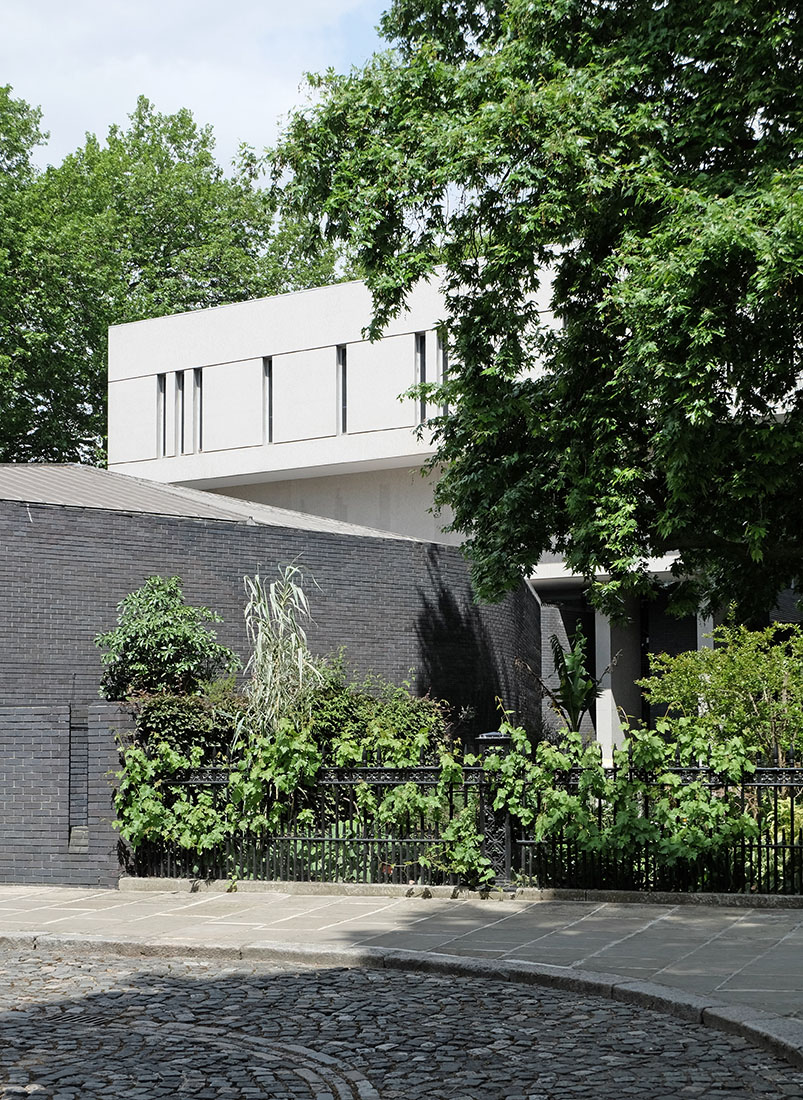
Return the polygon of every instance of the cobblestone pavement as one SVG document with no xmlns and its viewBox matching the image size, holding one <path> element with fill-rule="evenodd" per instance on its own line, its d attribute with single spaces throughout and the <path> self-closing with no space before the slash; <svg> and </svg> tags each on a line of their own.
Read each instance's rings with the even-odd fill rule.
<svg viewBox="0 0 803 1100">
<path fill-rule="evenodd" d="M 423 1097 L 468 1100 L 598 1100 L 767 1097 L 803 1097 L 803 1073 L 746 1041 L 625 1004 L 555 990 L 397 972 L 304 968 L 207 959 L 66 958 L 56 953 L 0 951 L 0 1098 L 33 1096 L 45 1100 L 149 1100 L 189 1096 L 202 1100 L 418 1100 Z"/>
</svg>

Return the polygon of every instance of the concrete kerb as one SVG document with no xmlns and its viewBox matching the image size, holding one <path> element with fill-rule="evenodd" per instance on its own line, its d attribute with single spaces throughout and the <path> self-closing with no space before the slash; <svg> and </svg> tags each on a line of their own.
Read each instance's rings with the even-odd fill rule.
<svg viewBox="0 0 803 1100">
<path fill-rule="evenodd" d="M 0 935 L 0 949 L 64 952 L 88 958 L 102 953 L 130 957 L 200 957 L 333 968 L 360 968 L 402 970 L 428 974 L 533 985 L 612 999 L 740 1036 L 803 1068 L 803 1020 L 782 1017 L 744 1006 L 735 1006 L 650 982 L 628 980 L 616 975 L 537 963 L 472 958 L 386 948 L 350 948 L 262 942 L 235 947 L 225 944 L 191 944 L 166 938 L 146 943 L 133 938 L 110 939 L 95 935 L 49 934 Z"/>
<path fill-rule="evenodd" d="M 615 890 L 543 889 L 532 887 L 515 887 L 478 891 L 456 886 L 424 886 L 417 884 L 386 884 L 236 880 L 210 880 L 182 878 L 142 878 L 124 876 L 119 879 L 118 888 L 123 893 L 178 892 L 202 893 L 207 892 L 267 893 L 276 892 L 294 896 L 346 896 L 408 897 L 487 900 L 492 901 L 583 901 L 603 903 L 707 906 L 772 909 L 803 909 L 803 895 L 753 895 L 702 893 L 643 892 Z"/>
</svg>

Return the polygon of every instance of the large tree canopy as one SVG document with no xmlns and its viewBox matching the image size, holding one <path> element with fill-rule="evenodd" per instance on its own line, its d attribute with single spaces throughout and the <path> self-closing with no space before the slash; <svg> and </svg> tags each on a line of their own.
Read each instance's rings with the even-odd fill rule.
<svg viewBox="0 0 803 1100">
<path fill-rule="evenodd" d="M 31 159 L 32 150 L 42 141 L 39 112 L 0 89 L 0 461 L 99 461 L 103 458 L 108 325 L 220 304 L 331 281 L 335 276 L 332 250 L 306 259 L 304 224 L 278 215 L 272 197 L 256 183 L 255 158 L 245 152 L 234 174 L 228 177 L 215 161 L 212 129 L 198 126 L 188 110 L 163 116 L 141 97 L 126 129 L 113 125 L 104 143 L 88 134 L 85 145 L 57 166 L 36 172 Z"/>
<path fill-rule="evenodd" d="M 26 196 L 35 172 L 31 163 L 31 151 L 45 139 L 40 129 L 41 112 L 20 101 L 12 99 L 7 88 L 0 87 L 0 418 L 4 425 L 16 402 L 18 390 L 24 383 L 24 369 L 17 350 L 20 342 L 18 334 L 25 326 L 25 286 L 20 270 L 20 245 L 27 232 Z M 5 435 L 5 427 L 0 427 L 0 436 Z"/>
<path fill-rule="evenodd" d="M 602 604 L 613 608 L 623 594 L 649 589 L 648 558 L 677 550 L 678 606 L 737 601 L 745 612 L 770 608 L 778 590 L 797 581 L 803 564 L 803 395 L 800 384 L 803 343 L 803 20 L 797 0 L 433 0 L 395 0 L 381 27 L 397 47 L 349 75 L 321 77 L 318 102 L 293 117 L 275 166 L 285 174 L 286 196 L 303 211 L 324 214 L 327 236 L 351 242 L 375 295 L 374 335 L 399 308 L 412 284 L 442 269 L 450 350 L 450 374 L 439 397 L 451 411 L 435 423 L 440 501 L 454 509 L 454 527 L 465 532 L 481 594 L 496 596 L 550 551 L 563 552 L 574 571 L 611 580 L 596 590 Z M 556 323 L 538 311 L 538 289 L 549 288 Z"/>
</svg>

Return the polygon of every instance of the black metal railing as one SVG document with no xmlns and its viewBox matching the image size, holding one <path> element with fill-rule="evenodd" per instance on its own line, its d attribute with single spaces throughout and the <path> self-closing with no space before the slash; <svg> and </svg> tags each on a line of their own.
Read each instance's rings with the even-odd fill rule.
<svg viewBox="0 0 803 1100">
<path fill-rule="evenodd" d="M 784 894 L 803 894 L 803 767 L 761 768 L 736 783 L 712 768 L 670 768 L 682 784 L 699 783 L 733 815 L 748 814 L 756 825 L 729 843 L 714 844 L 691 858 L 669 857 L 661 843 L 635 843 L 611 830 L 619 807 L 601 795 L 589 804 L 599 832 L 597 847 L 572 835 L 571 828 L 553 830 L 542 840 L 508 811 L 494 809 L 495 779 L 480 767 L 464 768 L 462 782 L 443 787 L 437 767 L 395 769 L 379 767 L 322 770 L 314 787 L 300 789 L 283 807 L 278 826 L 270 833 L 236 835 L 209 851 L 188 851 L 166 843 L 142 844 L 133 855 L 133 870 L 137 875 L 327 882 L 477 885 L 476 876 L 455 869 L 444 832 L 459 815 L 470 816 L 481 839 L 481 852 L 498 884 L 518 884 L 549 888 Z M 426 809 L 383 817 L 374 807 L 391 789 L 411 783 L 421 795 L 428 795 Z M 655 777 L 640 775 L 637 813 L 649 821 L 659 798 L 673 797 L 672 790 Z M 215 790 L 217 800 L 227 800 L 228 770 L 206 768 L 186 775 L 185 786 Z M 576 794 L 581 786 L 582 771 L 573 768 L 555 778 L 555 787 Z M 531 804 L 539 813 L 544 795 L 533 793 Z M 616 779 L 616 769 L 605 769 L 606 779 Z"/>
<path fill-rule="evenodd" d="M 441 785 L 438 767 L 397 768 L 323 768 L 314 786 L 299 789 L 294 796 L 283 801 L 278 827 L 270 832 L 239 834 L 208 851 L 189 851 L 168 843 L 142 843 L 133 855 L 133 869 L 137 875 L 333 882 L 419 884 L 458 884 L 461 877 L 445 864 L 443 830 L 467 807 L 473 815 L 482 812 L 485 779 L 481 768 L 464 768 L 462 784 Z M 420 795 L 428 796 L 426 809 L 396 812 L 391 820 L 375 810 L 373 795 L 380 801 L 391 789 L 412 783 Z M 181 782 L 190 788 L 213 788 L 219 805 L 226 800 L 229 771 L 222 768 L 203 768 L 188 773 Z"/>
<path fill-rule="evenodd" d="M 624 890 L 785 894 L 803 894 L 803 767 L 763 767 L 742 776 L 738 782 L 706 766 L 668 768 L 684 785 L 697 784 L 708 790 L 713 798 L 728 806 L 733 816 L 747 814 L 754 822 L 754 836 L 746 832 L 729 844 L 714 845 L 691 858 L 678 857 L 669 861 L 656 845 L 623 845 L 620 852 L 611 841 L 596 852 L 561 830 L 538 842 L 521 830 L 517 833 L 515 861 L 521 881 L 548 888 L 620 889 Z M 667 796 L 668 790 L 657 778 L 641 774 L 641 815 L 648 820 L 656 799 Z M 617 805 L 596 799 L 596 825 L 601 831 L 616 815 Z M 580 769 L 564 773 L 565 790 L 574 792 L 580 788 Z M 616 778 L 617 769 L 605 769 L 606 778 Z"/>
</svg>

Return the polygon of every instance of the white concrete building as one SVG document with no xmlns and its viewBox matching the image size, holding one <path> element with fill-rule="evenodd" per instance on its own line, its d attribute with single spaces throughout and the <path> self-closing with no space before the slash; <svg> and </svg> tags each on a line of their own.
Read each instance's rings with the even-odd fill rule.
<svg viewBox="0 0 803 1100">
<path fill-rule="evenodd" d="M 438 542 L 459 543 L 459 536 L 442 532 L 442 522 L 431 513 L 432 487 L 420 471 L 433 452 L 430 440 L 416 433 L 429 411 L 405 393 L 418 381 L 442 378 L 446 358 L 437 331 L 444 304 L 436 285 L 420 284 L 410 295 L 406 310 L 373 345 L 361 334 L 370 317 L 370 295 L 363 283 L 350 282 L 275 297 L 113 327 L 109 333 L 109 470 L 203 490 Z M 656 608 L 634 607 L 630 626 L 613 626 L 584 602 L 583 579 L 569 575 L 560 561 L 539 565 L 529 582 L 535 598 L 541 600 L 544 638 L 555 632 L 564 642 L 579 622 L 583 624 L 598 675 L 619 655 L 596 706 L 595 731 L 607 757 L 621 737 L 620 713 L 641 717 L 641 695 L 633 681 L 646 672 L 645 656 L 650 650 L 689 648 L 709 624 L 678 624 Z M 669 563 L 655 563 L 656 572 L 667 571 Z M 533 658 L 541 672 L 541 654 Z"/>
<path fill-rule="evenodd" d="M 432 490 L 420 469 L 433 450 L 428 440 L 416 438 L 415 427 L 427 419 L 421 401 L 401 396 L 419 381 L 441 378 L 445 356 L 436 332 L 443 302 L 436 287 L 422 283 L 411 295 L 406 312 L 372 345 L 361 334 L 370 316 L 370 295 L 363 283 L 351 282 L 302 292 L 113 327 L 109 333 L 109 470 L 197 488 L 437 541 L 456 542 L 430 513 Z"/>
</svg>

